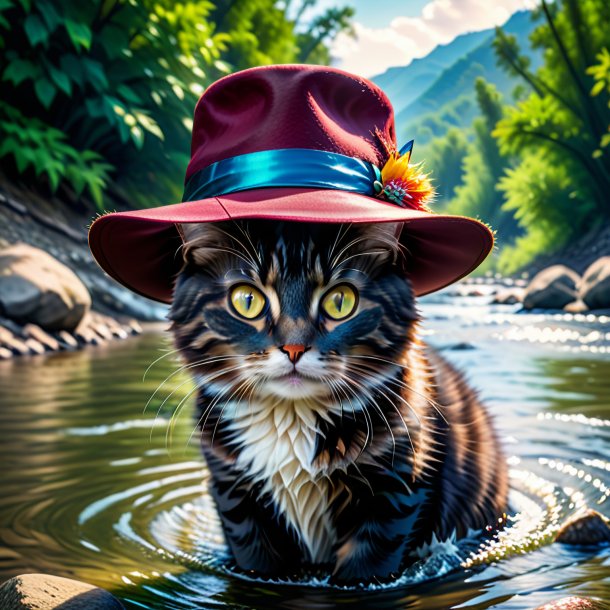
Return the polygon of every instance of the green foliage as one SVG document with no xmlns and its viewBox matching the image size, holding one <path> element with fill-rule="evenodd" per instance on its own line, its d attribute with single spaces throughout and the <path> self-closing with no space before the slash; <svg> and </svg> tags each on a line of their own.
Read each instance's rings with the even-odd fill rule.
<svg viewBox="0 0 610 610">
<path fill-rule="evenodd" d="M 463 159 L 469 144 L 462 129 L 451 128 L 443 137 L 433 140 L 429 145 L 422 147 L 416 146 L 414 154 L 417 159 L 425 159 L 425 170 L 430 172 L 437 192 L 437 199 L 434 206 L 435 210 L 443 210 L 446 206 L 448 201 L 454 196 L 456 187 L 461 183 L 463 175 Z"/>
<path fill-rule="evenodd" d="M 517 229 L 516 224 L 511 214 L 502 205 L 502 194 L 498 191 L 497 186 L 507 164 L 507 159 L 501 153 L 492 132 L 503 114 L 503 107 L 500 95 L 494 86 L 481 79 L 477 79 L 475 86 L 477 101 L 481 114 L 473 123 L 474 138 L 463 160 L 463 181 L 455 190 L 455 196 L 447 208 L 448 212 L 461 215 L 481 217 L 497 231 L 503 241 L 507 241 L 514 236 Z"/>
<path fill-rule="evenodd" d="M 295 20 L 288 17 L 286 6 L 277 0 L 182 0 L 95 0 L 79 3 L 68 0 L 0 0 L 0 80 L 3 90 L 4 117 L 15 111 L 28 120 L 17 125 L 31 125 L 46 136 L 46 145 L 58 145 L 61 152 L 49 152 L 49 158 L 63 159 L 62 167 L 54 164 L 50 174 L 33 163 L 23 164 L 24 155 L 40 159 L 28 151 L 12 152 L 17 172 L 34 181 L 43 175 L 54 190 L 63 182 L 71 185 L 77 195 L 86 191 L 100 206 L 104 187 L 128 205 L 155 205 L 180 198 L 182 178 L 188 159 L 192 113 L 198 98 L 208 84 L 231 70 L 263 64 L 297 61 L 306 50 L 308 56 L 324 57 L 325 43 L 339 31 L 348 27 L 350 12 L 346 9 L 331 9 L 322 16 L 328 20 L 307 31 L 299 31 Z M 20 136 L 21 147 L 37 149 L 31 133 Z M 0 139 L 9 138 L 8 121 L 0 122 Z M 14 128 L 10 133 L 12 143 L 17 136 Z"/>
<path fill-rule="evenodd" d="M 604 47 L 596 57 L 599 63 L 592 65 L 587 69 L 587 73 L 592 76 L 595 82 L 591 90 L 591 95 L 595 97 L 605 94 L 610 94 L 610 52 Z M 608 125 L 608 133 L 604 133 L 601 137 L 599 144 L 599 150 L 595 151 L 594 155 L 599 156 L 608 152 L 603 150 L 610 146 L 610 125 Z M 608 107 L 610 107 L 610 98 L 608 102 Z"/>
<path fill-rule="evenodd" d="M 500 66 L 513 76 L 519 77 L 527 89 L 518 91 L 515 106 L 502 108 L 498 99 L 477 84 L 478 100 L 484 116 L 474 121 L 474 140 L 464 161 L 464 179 L 448 209 L 453 212 L 481 216 L 498 228 L 503 247 L 498 262 L 498 269 L 505 273 L 515 272 L 541 254 L 555 251 L 581 231 L 586 231 L 600 218 L 608 218 L 610 185 L 610 56 L 607 47 L 610 37 L 610 13 L 606 0 L 557 0 L 552 5 L 543 0 L 535 16 L 540 23 L 530 36 L 533 50 L 543 51 L 543 64 L 534 70 L 530 56 L 523 54 L 516 38 L 498 29 L 494 45 Z"/>
<path fill-rule="evenodd" d="M 500 181 L 499 188 L 505 195 L 504 210 L 512 212 L 525 233 L 516 239 L 514 245 L 503 248 L 498 261 L 498 269 L 503 273 L 514 273 L 539 255 L 557 250 L 574 236 L 586 229 L 595 206 L 586 185 L 578 184 L 560 160 L 552 154 L 546 157 L 533 152 L 527 154 L 516 168 L 507 171 L 505 176 Z"/>
<path fill-rule="evenodd" d="M 608 214 L 610 205 L 607 195 L 610 190 L 610 153 L 603 151 L 610 120 L 610 92 L 598 83 L 604 65 L 603 50 L 610 39 L 610 17 L 606 0 L 563 0 L 550 5 L 543 1 L 539 13 L 543 21 L 531 36 L 534 48 L 544 49 L 544 64 L 534 73 L 529 71 L 527 59 L 521 56 L 518 46 L 500 32 L 496 41 L 496 49 L 503 64 L 522 76 L 533 88 L 533 92 L 508 111 L 505 118 L 500 121 L 494 135 L 498 138 L 502 154 L 536 154 L 547 157 L 551 154 L 575 183 L 586 183 L 592 185 L 586 196 L 593 200 L 592 208 L 587 198 L 574 202 L 595 213 Z M 600 73 L 593 66 L 597 56 Z M 550 196 L 547 205 L 553 206 Z"/>
<path fill-rule="evenodd" d="M 90 150 L 78 151 L 68 144 L 64 133 L 36 119 L 27 118 L 14 108 L 0 102 L 0 132 L 4 135 L 0 147 L 0 158 L 7 158 L 12 160 L 19 173 L 30 171 L 37 177 L 45 179 L 53 192 L 57 190 L 62 180 L 70 186 L 77 197 L 84 193 L 88 194 L 98 207 L 102 206 L 103 191 L 106 187 L 111 166 L 103 161 L 100 155 Z"/>
</svg>

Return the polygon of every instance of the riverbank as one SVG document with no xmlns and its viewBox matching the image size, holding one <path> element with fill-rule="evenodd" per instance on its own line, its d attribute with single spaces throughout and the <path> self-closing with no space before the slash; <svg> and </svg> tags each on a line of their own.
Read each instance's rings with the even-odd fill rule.
<svg viewBox="0 0 610 610">
<path fill-rule="evenodd" d="M 17 187 L 0 179 L 0 278 L 3 282 L 0 298 L 0 361 L 14 357 L 40 355 L 52 352 L 75 350 L 88 345 L 99 345 L 114 340 L 120 340 L 142 332 L 141 322 L 163 320 L 167 308 L 131 293 L 106 276 L 94 260 L 88 247 L 87 229 L 92 217 L 86 209 L 71 208 L 56 198 L 44 198 L 37 194 Z M 65 323 L 48 323 L 49 310 L 66 309 Z M 19 270 L 14 269 L 18 255 L 30 256 L 29 262 L 19 261 Z M 76 320 L 70 314 L 69 307 L 79 309 Z M 57 287 L 65 279 L 68 286 Z"/>
<path fill-rule="evenodd" d="M 93 311 L 115 318 L 131 318 L 143 321 L 156 321 L 164 319 L 166 307 L 129 292 L 107 276 L 93 259 L 88 246 L 88 227 L 96 215 L 88 208 L 70 206 L 57 197 L 43 197 L 35 192 L 20 188 L 0 177 L 0 249 L 18 243 L 23 243 L 43 250 L 73 271 L 85 285 L 91 296 Z"/>
</svg>

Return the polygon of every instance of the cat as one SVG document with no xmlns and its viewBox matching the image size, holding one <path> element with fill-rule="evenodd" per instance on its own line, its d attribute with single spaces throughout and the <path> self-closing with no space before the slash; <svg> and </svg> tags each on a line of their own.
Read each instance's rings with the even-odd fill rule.
<svg viewBox="0 0 610 610">
<path fill-rule="evenodd" d="M 210 490 L 217 507 L 228 544 L 239 568 L 269 577 L 285 577 L 311 567 L 328 570 L 337 583 L 391 578 L 417 559 L 432 541 L 464 536 L 470 531 L 496 525 L 506 507 L 507 487 L 506 463 L 489 415 L 463 377 L 437 353 L 417 338 L 419 318 L 412 288 L 402 269 L 409 251 L 399 243 L 400 224 L 313 224 L 260 220 L 181 225 L 184 265 L 176 280 L 170 319 L 174 341 L 198 384 L 197 412 L 203 453 L 211 474 Z"/>
</svg>

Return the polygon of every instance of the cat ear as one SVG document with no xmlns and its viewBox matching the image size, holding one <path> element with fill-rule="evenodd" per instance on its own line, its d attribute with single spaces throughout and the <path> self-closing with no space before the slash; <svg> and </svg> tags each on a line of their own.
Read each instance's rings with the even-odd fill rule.
<svg viewBox="0 0 610 610">
<path fill-rule="evenodd" d="M 185 264 L 191 264 L 195 266 L 204 267 L 210 265 L 214 260 L 218 258 L 223 246 L 226 246 L 227 239 L 226 232 L 214 223 L 186 223 L 178 225 L 178 229 L 183 241 L 182 251 Z"/>
<path fill-rule="evenodd" d="M 360 233 L 360 238 L 355 246 L 364 253 L 369 254 L 374 260 L 374 265 L 377 266 L 389 262 L 395 264 L 401 255 L 401 246 L 399 241 L 399 237 L 402 231 L 403 223 L 377 223 L 357 226 Z"/>
</svg>

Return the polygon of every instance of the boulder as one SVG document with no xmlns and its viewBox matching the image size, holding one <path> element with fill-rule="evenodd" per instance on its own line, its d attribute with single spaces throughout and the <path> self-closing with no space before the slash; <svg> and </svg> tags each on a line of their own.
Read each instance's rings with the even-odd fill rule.
<svg viewBox="0 0 610 610">
<path fill-rule="evenodd" d="M 577 284 L 580 279 L 577 273 L 564 265 L 553 265 L 539 272 L 531 281 L 527 287 L 523 299 L 523 309 L 561 309 L 566 305 L 576 300 L 577 296 Z"/>
<path fill-rule="evenodd" d="M 83 582 L 61 577 L 43 574 L 24 574 L 10 579 L 0 586 L 0 608 L 6 610 L 124 610 L 122 604 L 113 596 L 105 590 Z"/>
<path fill-rule="evenodd" d="M 610 308 L 610 256 L 605 256 L 600 258 L 589 266 L 583 275 L 578 287 L 579 296 L 590 309 L 605 309 Z"/>
<path fill-rule="evenodd" d="M 524 300 L 525 289 L 521 287 L 513 287 L 500 290 L 494 297 L 491 302 L 491 304 L 513 305 L 513 304 L 520 303 Z"/>
<path fill-rule="evenodd" d="M 580 299 L 569 303 L 563 308 L 565 312 L 576 314 L 580 313 L 584 313 L 590 310 L 589 309 L 586 304 Z"/>
<path fill-rule="evenodd" d="M 567 520 L 558 531 L 555 537 L 555 541 L 566 544 L 577 545 L 595 545 L 610 542 L 610 521 L 598 512 L 592 509 L 590 509 L 578 514 Z"/>
<path fill-rule="evenodd" d="M 28 245 L 20 243 L 0 251 L 0 314 L 22 323 L 33 323 L 47 330 L 74 330 L 91 306 L 91 300 L 88 290 L 81 281 L 71 270 L 44 251 Z"/>
</svg>

